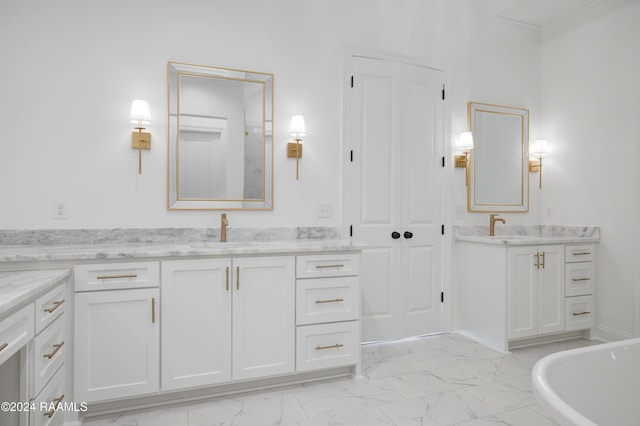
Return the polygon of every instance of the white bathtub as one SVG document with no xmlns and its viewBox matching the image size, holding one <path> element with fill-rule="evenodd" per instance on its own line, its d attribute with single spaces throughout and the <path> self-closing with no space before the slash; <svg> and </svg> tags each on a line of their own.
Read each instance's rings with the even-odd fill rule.
<svg viewBox="0 0 640 426">
<path fill-rule="evenodd" d="M 536 363 L 532 371 L 533 391 L 540 405 L 557 421 L 562 425 L 571 425 L 588 426 L 640 425 L 640 338 L 592 346 L 555 353 L 547 356 Z"/>
</svg>

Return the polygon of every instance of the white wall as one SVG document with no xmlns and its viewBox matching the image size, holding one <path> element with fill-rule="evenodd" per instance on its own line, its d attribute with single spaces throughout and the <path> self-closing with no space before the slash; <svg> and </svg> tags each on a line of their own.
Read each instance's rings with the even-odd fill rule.
<svg viewBox="0 0 640 426">
<path fill-rule="evenodd" d="M 179 212 L 166 210 L 166 63 L 170 60 L 275 73 L 275 210 L 268 212 L 230 212 L 231 226 L 340 226 L 343 57 L 347 47 L 410 57 L 449 70 L 450 133 L 452 140 L 466 127 L 466 102 L 471 100 L 532 108 L 532 128 L 539 114 L 539 44 L 500 27 L 494 16 L 509 0 L 459 0 L 232 0 L 115 0 L 102 2 L 5 0 L 0 3 L 0 49 L 2 53 L 0 109 L 0 182 L 4 209 L 0 217 L 0 229 L 151 227 L 217 227 L 217 212 Z M 133 98 L 149 99 L 151 106 L 152 151 L 143 152 L 143 175 L 137 175 L 137 152 L 130 148 L 129 107 Z M 305 113 L 308 129 L 299 183 L 294 178 L 294 161 L 285 157 L 289 116 L 294 113 Z M 453 173 L 452 204 L 464 204 L 464 187 L 461 169 Z M 69 220 L 52 220 L 52 203 L 59 198 L 68 202 Z M 316 219 L 316 204 L 333 203 L 333 219 Z M 531 213 L 512 220 L 537 223 L 536 210 Z M 484 222 L 484 215 L 461 220 Z"/>
<path fill-rule="evenodd" d="M 597 322 L 601 334 L 608 339 L 629 336 L 634 334 L 634 289 L 638 276 L 637 266 L 638 225 L 638 200 L 640 148 L 640 25 L 640 2 L 633 1 L 585 25 L 542 43 L 541 89 L 544 131 L 554 149 L 545 164 L 542 205 L 552 207 L 555 216 L 548 222 L 569 225 L 581 224 L 601 226 L 601 235 L 596 263 L 597 295 Z"/>
</svg>

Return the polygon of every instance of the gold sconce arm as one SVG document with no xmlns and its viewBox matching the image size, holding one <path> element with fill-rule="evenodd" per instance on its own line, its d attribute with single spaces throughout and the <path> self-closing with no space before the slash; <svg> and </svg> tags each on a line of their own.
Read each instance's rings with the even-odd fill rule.
<svg viewBox="0 0 640 426">
<path fill-rule="evenodd" d="M 542 157 L 541 157 L 537 159 L 539 160 L 530 160 L 529 163 L 529 172 L 534 172 L 532 173 L 538 172 L 539 174 L 539 188 L 543 187 L 542 186 Z"/>
<path fill-rule="evenodd" d="M 468 187 L 470 183 L 470 152 L 464 152 L 463 154 L 459 154 L 455 155 L 454 160 L 454 164 L 456 168 L 466 168 L 466 172 L 465 183 Z"/>
<path fill-rule="evenodd" d="M 302 148 L 301 139 L 293 139 L 297 142 L 289 142 L 287 145 L 287 158 L 296 158 L 296 180 L 300 179 L 299 178 L 299 159 L 302 158 Z"/>
</svg>

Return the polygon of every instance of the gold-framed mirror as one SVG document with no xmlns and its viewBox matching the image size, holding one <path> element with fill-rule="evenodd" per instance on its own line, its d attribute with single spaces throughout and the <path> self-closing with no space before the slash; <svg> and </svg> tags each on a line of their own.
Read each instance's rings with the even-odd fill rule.
<svg viewBox="0 0 640 426">
<path fill-rule="evenodd" d="M 236 210 L 241 209 L 272 210 L 273 204 L 273 74 L 176 62 L 168 62 L 168 148 L 167 171 L 167 209 L 172 210 Z"/>
<path fill-rule="evenodd" d="M 529 207 L 528 161 L 529 145 L 529 109 L 473 102 L 468 102 L 468 127 L 473 135 L 474 145 L 470 159 L 470 180 L 467 190 L 468 212 L 527 212 Z"/>
</svg>

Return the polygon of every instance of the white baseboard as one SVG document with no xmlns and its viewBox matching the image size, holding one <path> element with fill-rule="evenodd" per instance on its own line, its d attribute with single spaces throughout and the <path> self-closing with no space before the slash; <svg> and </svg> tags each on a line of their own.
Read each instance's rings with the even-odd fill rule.
<svg viewBox="0 0 640 426">
<path fill-rule="evenodd" d="M 605 326 L 599 325 L 591 329 L 591 338 L 594 340 L 600 340 L 606 342 L 610 342 L 623 340 L 630 339 L 634 337 L 632 333 L 625 332 Z"/>
</svg>

